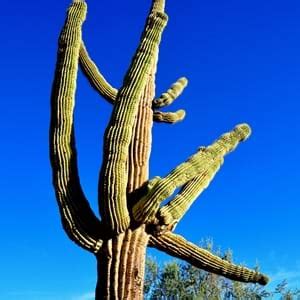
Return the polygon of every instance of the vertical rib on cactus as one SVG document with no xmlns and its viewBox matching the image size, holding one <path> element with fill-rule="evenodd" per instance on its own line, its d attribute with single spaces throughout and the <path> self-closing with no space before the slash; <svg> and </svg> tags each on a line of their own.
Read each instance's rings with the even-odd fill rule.
<svg viewBox="0 0 300 300">
<path fill-rule="evenodd" d="M 50 152 L 53 171 L 53 181 L 56 191 L 56 195 L 61 212 L 62 222 L 67 233 L 71 239 L 81 246 L 90 251 L 97 252 L 101 244 L 100 236 L 101 230 L 100 222 L 93 213 L 82 191 L 78 176 L 75 144 L 73 131 L 73 116 L 77 71 L 77 65 L 81 35 L 81 26 L 85 18 L 86 12 L 86 6 L 84 2 L 79 1 L 73 3 L 68 10 L 67 18 L 59 39 L 59 48 L 51 98 L 52 104 L 50 135 L 50 143 L 51 147 Z"/>
<path fill-rule="evenodd" d="M 235 265 L 212 254 L 208 251 L 197 246 L 187 241 L 181 236 L 171 233 L 166 233 L 161 236 L 150 236 L 149 246 L 154 247 L 169 254 L 170 255 L 184 260 L 194 266 L 215 274 L 224 276 L 227 278 L 243 282 L 249 282 L 258 283 L 264 285 L 268 282 L 268 278 L 264 275 L 260 273 L 241 266 Z"/>
<path fill-rule="evenodd" d="M 127 192 L 130 193 L 142 186 L 148 178 L 148 166 L 152 139 L 151 132 L 153 120 L 153 113 L 151 107 L 152 100 L 155 87 L 154 86 L 154 81 L 156 66 L 156 60 L 152 69 L 152 70 L 148 76 L 147 84 L 146 85 L 140 101 L 137 115 L 135 120 L 132 138 L 129 149 L 128 164 L 128 179 Z"/>
<path fill-rule="evenodd" d="M 150 192 L 141 198 L 133 208 L 133 215 L 136 221 L 141 222 L 149 223 L 153 221 L 158 210 L 160 203 L 165 199 L 172 195 L 177 188 L 182 186 L 195 177 L 208 170 L 214 165 L 216 159 L 220 159 L 226 154 L 235 149 L 239 142 L 245 140 L 250 134 L 250 127 L 245 124 L 239 125 L 232 131 L 223 135 L 215 142 L 210 146 L 206 148 L 202 148 L 185 162 L 176 167 L 171 173 L 164 178 L 156 182 Z"/>
<path fill-rule="evenodd" d="M 103 245 L 97 255 L 98 267 L 98 275 L 99 273 L 96 289 L 96 299 L 143 299 L 143 287 L 144 269 L 146 249 L 149 237 L 145 230 L 145 226 L 142 226 L 133 230 L 129 229 L 125 232 L 115 236 L 111 239 L 103 242 Z"/>
<path fill-rule="evenodd" d="M 124 83 L 117 96 L 116 103 L 108 126 L 105 133 L 105 142 L 103 160 L 99 183 L 99 204 L 100 212 L 104 222 L 108 229 L 115 233 L 120 233 L 127 229 L 130 223 L 130 219 L 127 207 L 127 199 L 126 190 L 128 178 L 127 177 L 127 159 L 132 133 L 132 129 L 137 111 L 140 98 L 146 84 L 147 75 L 153 63 L 153 57 L 158 50 L 158 46 L 160 41 L 162 32 L 167 22 L 167 16 L 162 12 L 153 10 L 148 18 L 144 32 L 142 36 L 141 43 L 137 50 L 130 67 L 124 79 Z"/>
</svg>

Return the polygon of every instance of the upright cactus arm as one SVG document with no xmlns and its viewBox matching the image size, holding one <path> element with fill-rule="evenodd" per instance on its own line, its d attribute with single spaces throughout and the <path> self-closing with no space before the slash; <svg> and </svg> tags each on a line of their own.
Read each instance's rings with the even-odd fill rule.
<svg viewBox="0 0 300 300">
<path fill-rule="evenodd" d="M 218 161 L 228 153 L 235 149 L 239 142 L 244 140 L 249 136 L 251 131 L 249 126 L 246 124 L 242 124 L 237 126 L 230 132 L 223 135 L 211 145 L 205 148 L 201 147 L 197 153 L 192 156 L 185 162 L 181 164 L 171 171 L 166 177 L 156 181 L 153 186 L 146 195 L 145 195 L 137 202 L 133 208 L 133 215 L 136 221 L 141 222 L 150 223 L 154 221 L 161 202 L 172 195 L 176 189 L 182 186 L 194 178 L 208 171 L 215 166 L 216 160 Z"/>
<path fill-rule="evenodd" d="M 77 168 L 77 164 L 73 124 L 73 115 L 76 84 L 78 57 L 81 38 L 81 27 L 86 15 L 86 4 L 82 1 L 74 1 L 68 11 L 66 20 L 59 39 L 59 48 L 51 98 L 50 151 L 51 161 L 53 172 L 53 181 L 60 210 L 63 225 L 69 237 L 80 246 L 92 252 L 97 252 L 101 245 L 101 236 L 102 228 L 100 222 L 94 214 L 89 205 L 84 195 L 80 185 Z"/>
<path fill-rule="evenodd" d="M 80 47 L 79 56 L 79 62 L 81 69 L 87 78 L 89 82 L 94 89 L 99 92 L 100 95 L 110 103 L 114 103 L 116 99 L 118 91 L 118 90 L 110 85 L 106 80 L 96 65 L 92 60 L 89 55 L 83 42 L 82 42 Z"/>
<path fill-rule="evenodd" d="M 156 248 L 172 256 L 183 260 L 200 269 L 220 275 L 233 280 L 244 282 L 258 283 L 262 285 L 266 285 L 269 279 L 266 275 L 247 268 L 233 264 L 212 254 L 208 251 L 193 244 L 184 239 L 182 236 L 169 232 L 159 236 L 150 235 L 149 246 Z"/>
<path fill-rule="evenodd" d="M 159 221 L 159 224 L 162 228 L 177 224 L 187 211 L 192 204 L 207 187 L 214 177 L 217 172 L 220 168 L 223 162 L 223 158 L 215 161 L 215 163 L 211 165 L 211 167 L 206 170 L 199 175 L 195 177 L 184 185 L 181 190 L 177 195 L 158 211 L 157 217 Z"/>
<path fill-rule="evenodd" d="M 155 0 L 147 20 L 140 44 L 133 59 L 130 67 L 124 79 L 123 85 L 119 91 L 114 107 L 110 121 L 105 133 L 104 149 L 103 154 L 103 163 L 100 174 L 99 185 L 99 206 L 101 215 L 106 226 L 113 233 L 118 233 L 122 232 L 128 228 L 130 220 L 127 204 L 127 199 L 126 190 L 128 178 L 127 167 L 127 160 L 134 122 L 138 107 L 139 102 L 146 84 L 147 76 L 154 62 L 163 30 L 167 22 L 167 15 L 163 12 L 164 0 Z"/>
<path fill-rule="evenodd" d="M 188 84 L 188 80 L 184 77 L 180 77 L 176 82 L 172 84 L 170 88 L 160 96 L 160 97 L 153 100 L 153 108 L 160 108 L 171 104 L 180 96 L 187 85 Z"/>
</svg>

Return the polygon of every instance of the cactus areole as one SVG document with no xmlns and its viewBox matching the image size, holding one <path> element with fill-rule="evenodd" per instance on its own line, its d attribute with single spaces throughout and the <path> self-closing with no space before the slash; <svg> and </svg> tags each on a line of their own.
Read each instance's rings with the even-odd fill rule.
<svg viewBox="0 0 300 300">
<path fill-rule="evenodd" d="M 57 60 L 51 98 L 50 153 L 53 172 L 53 181 L 63 226 L 69 238 L 81 247 L 95 255 L 97 260 L 98 278 L 96 288 L 96 299 L 142 299 L 146 247 L 154 247 L 204 270 L 238 281 L 266 284 L 268 280 L 266 276 L 253 270 L 230 263 L 191 243 L 172 231 L 194 201 L 208 185 L 222 164 L 225 155 L 235 149 L 240 142 L 248 138 L 251 131 L 247 124 L 240 124 L 207 147 L 202 147 L 184 162 L 176 167 L 165 177 L 148 178 L 148 168 L 151 145 L 151 131 L 153 122 L 175 123 L 183 119 L 186 113 L 182 110 L 175 112 L 161 112 L 160 108 L 171 104 L 183 91 L 187 84 L 187 78 L 180 78 L 161 96 L 155 96 L 155 77 L 160 40 L 168 19 L 165 10 L 165 0 L 153 0 L 140 41 L 129 68 L 124 78 L 122 87 L 117 90 L 108 83 L 90 57 L 82 39 L 82 26 L 86 17 L 87 5 L 84 0 L 74 0 L 68 9 L 66 19 L 59 38 Z M 101 220 L 94 214 L 80 186 L 75 145 L 73 118 L 78 65 L 85 75 L 93 88 L 105 99 L 113 105 L 112 114 L 104 135 L 103 160 L 99 177 L 99 210 Z M 167 204 L 161 205 L 164 200 L 172 195 L 177 188 L 182 188 Z"/>
</svg>

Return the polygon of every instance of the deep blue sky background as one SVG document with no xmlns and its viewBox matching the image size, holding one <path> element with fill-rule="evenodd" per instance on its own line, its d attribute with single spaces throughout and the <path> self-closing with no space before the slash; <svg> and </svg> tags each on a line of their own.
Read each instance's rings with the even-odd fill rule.
<svg viewBox="0 0 300 300">
<path fill-rule="evenodd" d="M 213 182 L 177 227 L 176 231 L 196 243 L 209 236 L 224 249 L 231 248 L 237 261 L 253 267 L 258 259 L 263 271 L 274 279 L 273 284 L 286 277 L 292 286 L 300 285 L 299 225 L 300 201 L 299 151 L 300 47 L 300 1 L 255 0 L 205 1 L 187 0 L 183 1 L 167 1 L 167 12 L 170 18 L 162 41 L 157 78 L 157 94 L 161 93 L 181 75 L 189 79 L 189 87 L 169 110 L 184 108 L 188 112 L 185 121 L 176 125 L 155 125 L 153 132 L 153 149 L 151 159 L 151 176 L 164 175 L 194 152 L 199 145 L 207 145 L 220 135 L 242 122 L 248 122 L 254 130 L 251 138 L 226 158 L 225 163 Z M 1 69 L 0 110 L 1 146 L 0 259 L 0 299 L 46 300 L 75 299 L 90 299 L 95 285 L 95 261 L 93 257 L 70 242 L 62 230 L 52 187 L 48 151 L 49 100 L 56 55 L 57 40 L 69 1 L 4 1 L 1 5 Z M 89 8 L 83 36 L 90 53 L 109 81 L 118 88 L 137 44 L 151 0 L 111 1 L 88 1 Z M 80 73 L 78 85 L 76 108 L 76 129 L 82 185 L 92 205 L 96 209 L 98 171 L 101 161 L 102 135 L 110 114 L 110 106 L 95 93 Z M 161 260 L 167 258 L 155 252 L 150 252 Z"/>
</svg>

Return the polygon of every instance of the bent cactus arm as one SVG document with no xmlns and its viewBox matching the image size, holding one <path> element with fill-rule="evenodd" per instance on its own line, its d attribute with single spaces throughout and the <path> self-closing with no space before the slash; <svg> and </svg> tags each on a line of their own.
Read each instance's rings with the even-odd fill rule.
<svg viewBox="0 0 300 300">
<path fill-rule="evenodd" d="M 105 99 L 110 103 L 114 103 L 116 99 L 118 91 L 118 90 L 110 85 L 106 80 L 96 65 L 92 60 L 89 55 L 87 50 L 83 42 L 82 42 L 80 47 L 79 56 L 79 62 L 82 72 L 84 73 L 92 87 Z"/>
<path fill-rule="evenodd" d="M 156 248 L 170 255 L 185 261 L 196 267 L 215 274 L 223 276 L 230 279 L 242 282 L 247 282 L 258 283 L 262 285 L 266 285 L 269 279 L 265 275 L 247 268 L 233 264 L 212 254 L 208 251 L 189 242 L 179 235 L 170 232 L 160 236 L 150 236 L 149 246 Z"/>
<path fill-rule="evenodd" d="M 85 18 L 86 12 L 86 3 L 79 1 L 75 1 L 69 8 L 66 21 L 61 33 L 59 40 L 59 47 L 56 68 L 51 97 L 52 101 L 51 105 L 50 148 L 51 163 L 53 170 L 53 181 L 60 210 L 63 225 L 69 237 L 80 246 L 92 252 L 97 252 L 101 245 L 101 237 L 102 227 L 99 221 L 92 211 L 82 191 L 78 175 L 76 153 L 73 124 L 73 115 L 77 73 L 77 69 L 79 50 L 81 38 L 81 26 Z"/>
<path fill-rule="evenodd" d="M 101 73 L 97 66 L 93 61 L 89 55 L 87 49 L 82 41 L 79 54 L 79 63 L 82 71 L 88 80 L 91 86 L 105 99 L 110 103 L 113 104 L 115 103 L 117 96 L 118 90 L 109 84 Z M 158 108 L 167 105 L 171 104 L 181 93 L 187 82 L 185 78 L 180 78 L 170 89 L 159 98 L 154 100 L 153 108 Z M 185 115 L 185 110 L 179 110 L 176 112 L 163 112 L 155 110 L 153 114 L 153 121 L 157 122 L 166 123 L 175 123 L 184 119 Z"/>
</svg>

